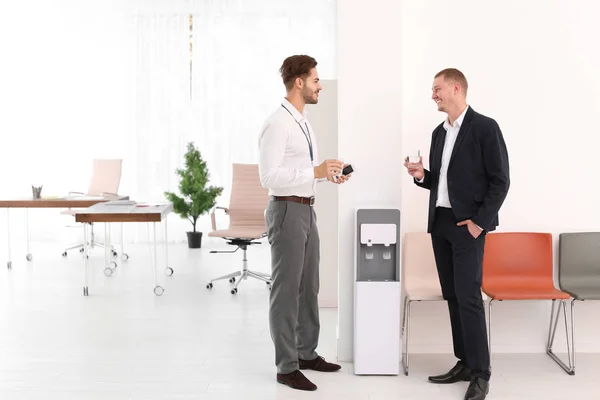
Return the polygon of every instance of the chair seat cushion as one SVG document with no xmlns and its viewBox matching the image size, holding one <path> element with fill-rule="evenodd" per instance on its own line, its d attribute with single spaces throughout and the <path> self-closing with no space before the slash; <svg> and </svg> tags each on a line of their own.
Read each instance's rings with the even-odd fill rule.
<svg viewBox="0 0 600 400">
<path fill-rule="evenodd" d="M 406 289 L 405 290 L 405 295 L 408 296 L 409 300 L 422 301 L 426 301 L 443 300 L 442 294 L 439 288 L 427 287 L 411 287 Z"/>
<path fill-rule="evenodd" d="M 567 299 L 571 296 L 570 295 L 555 288 L 547 285 L 530 285 L 498 286 L 491 284 L 486 284 L 483 288 L 484 293 L 495 300 L 534 300 Z"/>
<path fill-rule="evenodd" d="M 437 280 L 430 280 L 415 276 L 411 276 L 409 277 L 405 277 L 403 288 L 404 296 L 408 296 L 410 300 L 443 300 L 441 289 Z"/>
<path fill-rule="evenodd" d="M 213 237 L 218 237 L 230 239 L 260 239 L 266 235 L 265 228 L 263 227 L 235 227 L 229 229 L 212 231 L 208 233 L 208 236 Z"/>
<path fill-rule="evenodd" d="M 564 290 L 568 293 L 574 298 L 580 300 L 600 300 L 600 288 L 597 287 L 593 288 L 580 288 L 576 291 L 570 290 Z"/>
</svg>

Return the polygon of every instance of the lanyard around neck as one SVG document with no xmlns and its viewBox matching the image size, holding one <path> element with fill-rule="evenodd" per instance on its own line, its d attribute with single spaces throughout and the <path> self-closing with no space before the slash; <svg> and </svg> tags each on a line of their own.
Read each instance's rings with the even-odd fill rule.
<svg viewBox="0 0 600 400">
<path fill-rule="evenodd" d="M 281 104 L 281 105 L 294 119 L 302 131 L 307 141 L 309 146 L 309 150 L 311 161 L 312 163 L 313 159 L 313 152 L 312 141 L 310 137 L 310 131 L 306 123 L 305 124 L 306 130 L 308 131 L 308 135 L 305 131 L 301 124 L 296 119 L 288 108 Z"/>
</svg>

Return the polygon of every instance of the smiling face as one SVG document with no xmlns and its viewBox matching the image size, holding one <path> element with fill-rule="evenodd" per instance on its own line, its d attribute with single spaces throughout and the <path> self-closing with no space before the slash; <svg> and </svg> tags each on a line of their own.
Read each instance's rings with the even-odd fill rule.
<svg viewBox="0 0 600 400">
<path fill-rule="evenodd" d="M 435 75 L 432 87 L 432 93 L 431 97 L 437 105 L 438 110 L 447 113 L 452 120 L 460 115 L 466 106 L 466 98 L 468 87 L 468 83 L 463 73 L 455 68 L 449 68 L 439 72 Z"/>
<path fill-rule="evenodd" d="M 319 81 L 319 77 L 316 68 L 312 68 L 309 75 L 304 79 L 300 78 L 301 94 L 305 104 L 317 104 L 320 90 L 322 90 L 322 86 Z"/>
<path fill-rule="evenodd" d="M 454 107 L 458 95 L 460 91 L 460 85 L 455 82 L 447 81 L 444 76 L 439 76 L 434 79 L 432 90 L 432 95 L 431 97 L 437 105 L 439 111 L 443 112 L 447 112 Z"/>
</svg>

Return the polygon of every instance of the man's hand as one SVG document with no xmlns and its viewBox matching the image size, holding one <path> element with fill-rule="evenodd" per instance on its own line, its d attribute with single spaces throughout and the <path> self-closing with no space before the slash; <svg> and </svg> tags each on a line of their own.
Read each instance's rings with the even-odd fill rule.
<svg viewBox="0 0 600 400">
<path fill-rule="evenodd" d="M 457 226 L 460 226 L 467 225 L 469 232 L 474 238 L 478 238 L 482 231 L 472 220 L 468 219 L 457 223 Z"/>
<path fill-rule="evenodd" d="M 314 168 L 314 175 L 316 179 L 325 178 L 332 180 L 329 178 L 338 174 L 342 171 L 343 167 L 342 161 L 335 160 L 326 160 L 318 166 Z"/>
<path fill-rule="evenodd" d="M 408 158 L 409 157 L 405 158 L 404 166 L 407 168 L 408 172 L 411 176 L 417 180 L 419 180 L 423 179 L 424 175 L 424 168 L 422 162 L 422 157 L 419 157 L 419 162 L 417 163 L 410 163 L 408 162 Z"/>
<path fill-rule="evenodd" d="M 341 184 L 345 182 L 350 178 L 352 174 L 347 174 L 349 175 L 331 176 L 332 177 L 328 176 L 327 179 L 331 182 L 337 184 Z M 344 168 L 350 164 L 344 164 L 343 167 Z"/>
</svg>

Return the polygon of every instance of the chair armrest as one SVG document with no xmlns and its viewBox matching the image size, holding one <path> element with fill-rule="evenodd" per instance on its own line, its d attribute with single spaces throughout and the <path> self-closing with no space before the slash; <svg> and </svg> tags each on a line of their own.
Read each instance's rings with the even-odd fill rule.
<svg viewBox="0 0 600 400">
<path fill-rule="evenodd" d="M 224 211 L 227 216 L 229 213 L 229 208 L 217 206 L 218 207 L 214 207 L 211 212 L 211 220 L 212 230 L 215 231 L 217 230 L 216 223 L 216 214 L 215 216 L 216 210 L 220 210 L 219 209 L 224 210 Z"/>
</svg>

